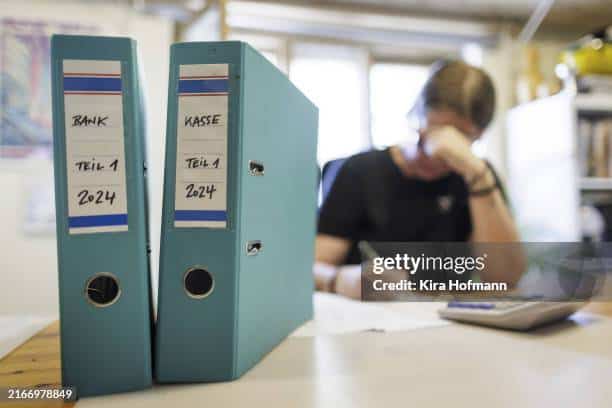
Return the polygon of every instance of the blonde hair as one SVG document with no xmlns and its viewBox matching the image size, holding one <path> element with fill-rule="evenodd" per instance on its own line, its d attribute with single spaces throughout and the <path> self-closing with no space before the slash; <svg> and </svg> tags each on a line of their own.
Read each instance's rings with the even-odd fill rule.
<svg viewBox="0 0 612 408">
<path fill-rule="evenodd" d="M 413 111 L 421 118 L 426 116 L 430 110 L 448 109 L 468 119 L 475 125 L 482 130 L 486 128 L 493 118 L 495 107 L 495 90 L 491 79 L 487 73 L 483 70 L 460 61 L 440 61 L 433 64 L 431 72 L 416 101 Z"/>
</svg>

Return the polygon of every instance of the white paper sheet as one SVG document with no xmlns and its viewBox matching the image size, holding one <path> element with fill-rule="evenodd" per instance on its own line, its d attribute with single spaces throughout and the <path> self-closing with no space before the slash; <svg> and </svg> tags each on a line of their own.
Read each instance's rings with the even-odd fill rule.
<svg viewBox="0 0 612 408">
<path fill-rule="evenodd" d="M 120 61 L 96 60 L 63 60 L 66 147 L 66 167 L 68 202 L 68 221 L 70 234 L 83 234 L 124 231 L 128 230 L 123 114 L 121 66 Z"/>
<path fill-rule="evenodd" d="M 228 173 L 227 168 L 229 75 L 229 64 L 189 64 L 179 66 L 179 82 L 177 124 L 176 176 L 175 199 L 175 227 L 186 227 L 227 228 L 227 193 Z"/>
<path fill-rule="evenodd" d="M 347 333 L 365 331 L 400 331 L 448 325 L 449 323 L 434 315 L 430 318 L 416 317 L 410 315 L 410 306 L 398 308 L 395 304 L 393 308 L 381 305 L 352 300 L 347 298 L 332 294 L 317 292 L 314 296 L 314 319 L 296 330 L 292 335 L 299 337 Z"/>
<path fill-rule="evenodd" d="M 0 359 L 7 355 L 17 347 L 25 342 L 38 332 L 54 321 L 52 317 L 24 316 L 4 316 L 0 315 Z"/>
</svg>

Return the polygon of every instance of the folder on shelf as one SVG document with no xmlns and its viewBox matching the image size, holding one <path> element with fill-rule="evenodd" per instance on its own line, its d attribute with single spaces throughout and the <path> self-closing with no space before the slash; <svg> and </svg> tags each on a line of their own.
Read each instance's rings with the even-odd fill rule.
<svg viewBox="0 0 612 408">
<path fill-rule="evenodd" d="M 79 396 L 97 395 L 145 388 L 152 385 L 151 308 L 145 169 L 145 137 L 135 42 L 127 38 L 53 35 L 51 42 L 54 159 L 61 339 L 62 385 L 75 387 Z"/>
<path fill-rule="evenodd" d="M 318 110 L 280 71 L 247 44 L 236 42 L 175 43 L 171 51 L 160 268 L 158 315 L 155 352 L 157 380 L 161 382 L 225 381 L 237 378 L 256 363 L 297 327 L 312 316 L 313 266 L 317 189 L 316 142 Z"/>
</svg>

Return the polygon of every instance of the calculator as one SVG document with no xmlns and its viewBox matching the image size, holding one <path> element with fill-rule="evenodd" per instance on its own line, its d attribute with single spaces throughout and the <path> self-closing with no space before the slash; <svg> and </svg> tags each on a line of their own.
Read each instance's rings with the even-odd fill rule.
<svg viewBox="0 0 612 408">
<path fill-rule="evenodd" d="M 562 302 L 540 301 L 507 301 L 485 302 L 450 301 L 445 308 L 439 310 L 439 315 L 443 318 L 462 322 L 507 329 L 520 330 L 528 330 L 532 328 L 565 319 L 583 306 L 585 302 Z"/>
</svg>

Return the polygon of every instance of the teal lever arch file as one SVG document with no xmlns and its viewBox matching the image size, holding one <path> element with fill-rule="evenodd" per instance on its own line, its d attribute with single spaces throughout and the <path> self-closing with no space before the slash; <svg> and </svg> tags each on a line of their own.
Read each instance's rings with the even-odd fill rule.
<svg viewBox="0 0 612 408">
<path fill-rule="evenodd" d="M 155 377 L 158 382 L 207 382 L 231 380 L 242 375 L 297 327 L 312 317 L 313 272 L 317 179 L 316 153 L 318 110 L 279 70 L 248 45 L 240 42 L 196 42 L 174 44 L 171 50 L 158 308 L 155 354 Z"/>
<path fill-rule="evenodd" d="M 145 148 L 144 126 L 135 41 L 126 38 L 53 35 L 51 45 L 54 164 L 59 285 L 62 385 L 75 387 L 78 397 L 141 389 L 152 385 L 151 308 L 148 243 Z"/>
</svg>

